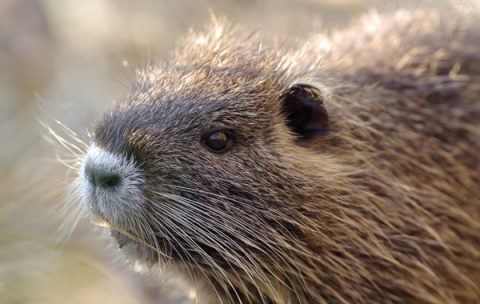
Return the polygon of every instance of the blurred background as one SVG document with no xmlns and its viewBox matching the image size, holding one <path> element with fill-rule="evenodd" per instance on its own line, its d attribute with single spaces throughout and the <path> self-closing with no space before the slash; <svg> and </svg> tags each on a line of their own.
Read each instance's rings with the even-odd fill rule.
<svg viewBox="0 0 480 304">
<path fill-rule="evenodd" d="M 72 218 L 58 211 L 61 202 L 67 199 L 66 188 L 77 174 L 59 161 L 73 159 L 73 155 L 55 139 L 48 127 L 66 139 L 71 131 L 88 143 L 87 130 L 105 107 L 123 96 L 133 84 L 135 70 L 164 57 L 190 28 L 201 30 L 212 18 L 225 16 L 230 20 L 247 25 L 253 30 L 260 30 L 268 35 L 289 36 L 305 39 L 313 32 L 322 32 L 345 27 L 371 8 L 372 1 L 360 0 L 179 0 L 0 0 L 0 303 L 192 303 L 193 296 L 178 278 L 144 273 L 139 268 L 124 262 L 115 251 L 106 237 L 84 218 L 70 234 Z M 480 1 L 435 1 L 447 9 L 478 10 Z M 389 1 L 378 5 L 396 7 L 400 1 Z M 165 290 L 178 289 L 174 297 L 167 298 Z M 409 5 L 421 5 L 416 1 L 410 1 Z"/>
</svg>

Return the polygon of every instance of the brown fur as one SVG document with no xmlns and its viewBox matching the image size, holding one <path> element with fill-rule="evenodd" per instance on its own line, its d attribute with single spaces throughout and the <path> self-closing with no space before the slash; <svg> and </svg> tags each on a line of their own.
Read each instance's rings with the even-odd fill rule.
<svg viewBox="0 0 480 304">
<path fill-rule="evenodd" d="M 143 194 L 148 203 L 139 211 L 132 211 L 129 221 L 142 232 L 141 238 L 173 259 L 174 263 L 196 282 L 213 288 L 200 291 L 229 303 L 480 303 L 480 82 L 480 31 L 476 17 L 421 11 L 382 16 L 372 15 L 351 30 L 326 37 L 313 37 L 306 44 L 269 41 L 259 34 L 245 35 L 241 29 L 218 25 L 205 34 L 191 33 L 168 59 L 140 72 L 134 90 L 96 124 L 93 137 L 98 146 L 109 151 L 134 157 L 139 168 L 144 170 L 146 183 Z M 301 78 L 321 85 L 330 119 L 329 129 L 309 138 L 301 138 L 288 128 L 282 108 L 282 93 Z M 232 130 L 237 136 L 232 150 L 222 154 L 211 153 L 202 146 L 200 137 L 216 129 Z M 140 258 L 151 264 L 158 263 L 159 255 L 139 244 Z M 126 223 L 111 223 L 126 230 Z M 169 264 L 169 258 L 159 257 Z"/>
</svg>

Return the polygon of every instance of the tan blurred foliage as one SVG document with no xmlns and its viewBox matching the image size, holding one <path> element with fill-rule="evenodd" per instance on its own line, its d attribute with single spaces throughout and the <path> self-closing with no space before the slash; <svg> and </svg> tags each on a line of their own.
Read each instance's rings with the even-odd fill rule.
<svg viewBox="0 0 480 304">
<path fill-rule="evenodd" d="M 64 159 L 73 158 L 70 152 L 54 140 L 45 125 L 49 125 L 62 136 L 67 136 L 70 130 L 86 141 L 86 130 L 105 106 L 122 96 L 132 84 L 135 69 L 164 56 L 190 27 L 200 28 L 212 18 L 225 16 L 229 19 L 277 36 L 288 35 L 305 39 L 311 32 L 347 26 L 351 20 L 367 10 L 367 0 L 229 0 L 179 1 L 169 0 L 1 0 L 0 5 L 0 303 L 187 303 L 190 295 L 182 283 L 166 277 L 162 280 L 159 274 L 140 275 L 119 259 L 107 240 L 85 219 L 77 227 L 69 238 L 61 239 L 62 231 L 58 231 L 65 216 L 54 211 L 63 199 L 68 180 L 75 177 L 75 170 L 69 170 L 56 159 L 57 155 Z M 178 297 L 167 300 L 161 290 L 179 288 Z M 472 7 L 465 1 L 451 1 L 455 5 L 468 9 Z M 59 120 L 66 128 L 56 124 Z"/>
</svg>

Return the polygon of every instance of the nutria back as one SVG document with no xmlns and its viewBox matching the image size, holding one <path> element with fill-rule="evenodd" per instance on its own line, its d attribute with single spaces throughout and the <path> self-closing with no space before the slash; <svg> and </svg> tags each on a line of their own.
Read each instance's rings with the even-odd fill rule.
<svg viewBox="0 0 480 304">
<path fill-rule="evenodd" d="M 449 14 L 433 11 L 399 11 L 392 15 L 371 15 L 350 30 L 326 36 L 315 36 L 305 42 L 279 41 L 226 24 L 216 24 L 206 33 L 190 33 L 167 59 L 138 72 L 135 88 L 96 122 L 90 147 L 86 152 L 80 168 L 80 194 L 94 221 L 107 227 L 128 258 L 153 266 L 176 267 L 196 286 L 200 301 L 236 303 L 480 303 L 480 160 L 480 33 L 477 17 L 459 13 Z"/>
</svg>

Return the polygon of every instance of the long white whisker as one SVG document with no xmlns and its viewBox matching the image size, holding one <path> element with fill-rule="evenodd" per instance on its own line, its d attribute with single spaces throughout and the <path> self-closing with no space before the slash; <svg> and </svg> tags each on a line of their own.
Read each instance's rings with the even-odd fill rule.
<svg viewBox="0 0 480 304">
<path fill-rule="evenodd" d="M 182 237 L 191 247 L 196 249 L 196 252 L 202 255 L 207 263 L 210 264 L 212 269 L 219 280 L 220 284 L 222 282 L 217 271 L 220 271 L 223 277 L 231 287 L 235 290 L 234 285 L 231 283 L 223 269 L 207 254 L 204 252 L 202 248 L 197 245 L 190 237 L 185 234 L 183 230 L 179 228 L 170 221 L 169 220 L 170 224 L 177 229 L 179 233 L 178 235 Z M 166 218 L 169 218 L 175 219 L 185 225 L 186 223 L 174 213 L 168 212 L 168 207 L 166 204 L 162 206 L 162 211 L 167 213 L 168 216 Z M 193 227 L 193 229 L 199 232 L 198 227 Z M 223 286 L 225 290 L 228 296 L 227 288 Z M 163 216 L 164 219 L 166 214 L 163 214 Z"/>
<path fill-rule="evenodd" d="M 189 228 L 197 234 L 201 234 L 204 238 L 203 240 L 209 240 L 211 244 L 215 244 L 217 249 L 221 249 L 223 250 L 218 252 L 223 255 L 227 252 L 227 255 L 235 260 L 237 265 L 243 269 L 254 285 L 256 285 L 260 295 L 262 298 L 262 294 L 256 283 L 256 280 L 249 274 L 252 273 L 265 284 L 275 293 L 276 293 L 268 278 L 262 269 L 250 255 L 236 242 L 227 235 L 217 229 L 215 230 L 218 235 L 222 237 L 225 242 L 221 243 L 212 238 L 212 233 L 204 232 L 202 227 L 198 226 L 192 227 Z M 237 255 L 236 251 L 227 249 L 222 244 L 232 244 L 246 256 L 253 268 L 246 269 L 248 263 L 241 257 Z M 191 201 L 182 197 L 163 194 L 168 198 L 180 203 L 183 203 L 184 200 L 188 202 Z M 192 221 L 198 220 L 198 213 L 194 214 L 182 209 L 182 214 L 189 217 Z M 211 228 L 223 228 L 221 226 L 216 225 Z M 187 227 L 191 225 L 188 221 L 180 220 L 187 223 Z M 260 248 L 256 248 L 265 254 L 267 253 Z M 162 208 L 172 208 L 167 205 Z M 209 223 L 208 219 L 203 223 Z"/>
<path fill-rule="evenodd" d="M 293 274 L 297 277 L 298 281 L 302 283 L 302 286 L 306 286 L 302 275 L 298 265 L 297 261 L 292 259 L 292 256 L 295 257 L 291 251 L 291 248 L 288 248 L 290 255 L 280 248 L 278 244 L 274 241 L 269 241 L 268 243 L 270 249 L 274 249 L 274 251 L 279 258 L 288 265 Z M 196 213 L 191 216 L 197 219 L 203 212 L 207 216 L 211 214 L 204 211 L 196 208 L 194 204 L 195 202 L 185 198 L 180 199 L 182 200 L 175 199 L 175 201 L 182 203 L 185 201 L 185 206 L 191 208 L 195 208 Z M 290 282 L 295 290 L 295 285 L 279 264 L 273 258 L 272 260 L 278 268 L 284 275 L 285 278 Z M 245 222 L 241 222 L 242 231 L 248 230 L 252 229 L 247 227 Z M 244 250 L 238 244 L 232 241 L 242 252 Z M 225 214 L 221 214 L 221 218 L 228 218 L 229 215 Z M 220 213 L 220 211 L 213 208 L 206 206 L 211 210 Z M 261 235 L 264 237 L 258 239 L 265 243 L 265 235 Z M 256 248 L 262 252 L 266 254 L 267 253 L 260 248 Z M 227 235 L 222 234 L 226 239 L 230 239 Z M 206 218 L 203 220 L 207 221 L 211 220 L 211 218 Z M 278 234 L 272 234 L 272 236 L 280 237 Z M 238 220 L 236 218 L 232 217 L 233 222 Z M 299 291 L 293 290 L 297 296 Z M 265 277 L 264 275 L 260 275 L 259 278 Z M 295 269 L 293 269 L 291 265 L 294 265 Z M 256 264 L 252 259 L 251 261 L 256 265 Z M 234 232 L 238 234 L 237 230 Z M 170 195 L 169 198 L 173 198 Z M 254 232 L 253 235 L 257 235 Z M 224 223 L 220 221 L 219 223 Z M 243 265 L 240 263 L 241 267 Z M 248 256 L 248 255 L 244 252 Z"/>
<path fill-rule="evenodd" d="M 198 287 L 198 280 L 193 270 L 191 265 L 185 261 L 183 257 L 172 243 L 170 239 L 174 237 L 169 233 L 167 229 L 164 229 L 163 224 L 159 222 L 158 221 L 156 217 L 151 217 L 152 221 L 157 223 L 157 227 L 158 227 L 163 230 L 160 232 L 164 235 L 170 235 L 170 237 L 169 238 L 163 238 L 165 242 L 165 239 L 170 244 L 169 248 L 175 251 L 180 258 L 182 263 L 185 267 L 190 278 L 194 284 L 196 291 Z M 187 258 L 193 262 L 193 257 L 191 257 L 189 253 L 184 248 L 180 242 L 179 241 L 178 245 L 182 251 L 186 254 Z M 150 218 L 150 215 L 146 214 L 145 213 L 145 218 Z M 170 260 L 167 260 L 167 263 L 170 263 Z M 214 289 L 216 288 L 210 283 Z M 151 233 L 155 234 L 153 231 Z"/>
</svg>

